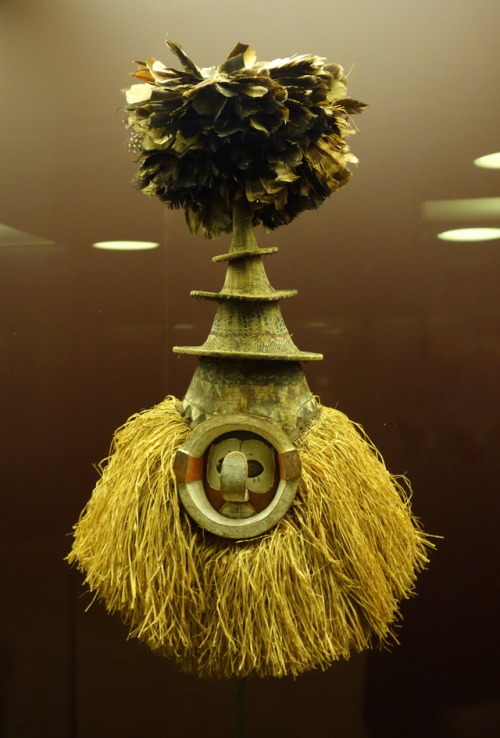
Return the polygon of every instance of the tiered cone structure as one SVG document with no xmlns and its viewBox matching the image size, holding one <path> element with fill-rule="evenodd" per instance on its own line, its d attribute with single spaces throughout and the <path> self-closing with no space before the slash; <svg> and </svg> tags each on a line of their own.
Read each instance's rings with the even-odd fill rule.
<svg viewBox="0 0 500 738">
<path fill-rule="evenodd" d="M 174 347 L 174 352 L 199 356 L 200 360 L 182 404 L 182 413 L 194 425 L 218 413 L 242 412 L 265 416 L 274 420 L 292 436 L 307 424 L 317 412 L 317 406 L 300 365 L 302 361 L 322 360 L 322 354 L 300 351 L 294 344 L 282 317 L 279 301 L 296 296 L 297 290 L 275 290 L 270 284 L 265 271 L 262 257 L 279 249 L 275 248 L 259 249 L 251 222 L 251 212 L 241 204 L 234 208 L 233 236 L 229 253 L 214 257 L 214 261 L 227 261 L 226 279 L 220 292 L 191 291 L 192 296 L 217 301 L 218 307 L 210 334 L 202 346 Z"/>
</svg>

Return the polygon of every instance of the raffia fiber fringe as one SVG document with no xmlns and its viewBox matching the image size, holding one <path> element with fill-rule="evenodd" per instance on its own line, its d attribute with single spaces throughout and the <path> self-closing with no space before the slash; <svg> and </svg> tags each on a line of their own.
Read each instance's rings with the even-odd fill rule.
<svg viewBox="0 0 500 738">
<path fill-rule="evenodd" d="M 178 410 L 179 401 L 170 396 L 162 403 L 129 419 L 115 434 L 111 456 L 104 464 L 103 473 L 75 529 L 73 548 L 68 558 L 84 572 L 88 586 L 111 612 L 118 611 L 130 628 L 130 634 L 178 663 L 183 670 L 205 677 L 272 676 L 296 675 L 313 668 L 327 668 L 333 661 L 394 637 L 391 629 L 398 617 L 398 602 L 411 594 L 416 573 L 427 564 L 428 539 L 411 513 L 404 480 L 393 478 L 361 430 L 341 412 L 325 407 L 297 443 L 304 469 L 294 504 L 279 524 L 261 537 L 241 542 L 219 538 L 196 527 L 179 504 L 172 465 L 175 453 L 190 431 Z"/>
</svg>

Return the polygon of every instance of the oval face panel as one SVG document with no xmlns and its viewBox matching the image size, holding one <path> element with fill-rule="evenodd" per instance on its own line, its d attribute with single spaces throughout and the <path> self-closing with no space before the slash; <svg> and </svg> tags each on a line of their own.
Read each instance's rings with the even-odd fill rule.
<svg viewBox="0 0 500 738">
<path fill-rule="evenodd" d="M 234 519 L 253 516 L 266 508 L 274 497 L 279 484 L 279 474 L 277 454 L 273 446 L 259 435 L 246 431 L 235 431 L 216 438 L 211 444 L 205 457 L 205 491 L 208 499 L 214 508 L 224 516 Z"/>
<path fill-rule="evenodd" d="M 233 414 L 216 416 L 198 425 L 176 455 L 175 468 L 181 501 L 190 515 L 201 527 L 223 537 L 236 538 L 250 538 L 261 534 L 277 523 L 289 508 L 296 491 L 300 474 L 300 458 L 287 435 L 271 420 L 256 416 Z"/>
</svg>

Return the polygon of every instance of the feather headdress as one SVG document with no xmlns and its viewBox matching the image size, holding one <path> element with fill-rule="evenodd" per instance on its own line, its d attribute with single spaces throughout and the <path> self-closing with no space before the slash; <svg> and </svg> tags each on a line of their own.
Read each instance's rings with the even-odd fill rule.
<svg viewBox="0 0 500 738">
<path fill-rule="evenodd" d="M 269 230 L 287 224 L 304 210 L 318 208 L 329 195 L 348 182 L 350 175 L 347 164 L 357 160 L 350 153 L 344 137 L 350 133 L 349 116 L 362 110 L 365 105 L 347 96 L 346 80 L 342 66 L 324 63 L 324 58 L 309 55 L 295 56 L 266 63 L 256 61 L 256 53 L 247 45 L 237 44 L 221 66 L 201 69 L 189 59 L 178 44 L 168 40 L 168 45 L 181 62 L 182 71 L 170 68 L 153 58 L 137 63 L 139 68 L 131 75 L 141 80 L 126 91 L 128 125 L 132 132 L 132 148 L 139 152 L 140 169 L 135 182 L 146 194 L 155 195 L 171 208 L 184 208 L 190 233 L 195 233 L 201 226 L 206 237 L 214 238 L 224 232 L 231 233 L 233 204 L 242 201 L 250 204 L 254 226 L 261 223 Z"/>
</svg>

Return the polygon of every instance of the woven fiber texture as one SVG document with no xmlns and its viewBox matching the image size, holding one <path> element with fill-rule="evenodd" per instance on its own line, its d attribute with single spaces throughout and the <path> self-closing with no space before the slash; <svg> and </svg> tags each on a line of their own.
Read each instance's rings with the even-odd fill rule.
<svg viewBox="0 0 500 738">
<path fill-rule="evenodd" d="M 340 412 L 323 406 L 317 418 L 297 441 L 302 463 L 302 476 L 295 502 L 281 521 L 265 535 L 248 541 L 228 541 L 201 530 L 185 513 L 178 498 L 173 467 L 174 454 L 189 434 L 189 427 L 179 413 L 179 401 L 169 396 L 162 403 L 129 419 L 115 434 L 111 456 L 104 463 L 102 476 L 75 529 L 73 548 L 68 558 L 84 572 L 89 589 L 130 626 L 130 634 L 176 662 L 184 670 L 204 677 L 285 676 L 316 668 L 325 669 L 336 660 L 376 644 L 393 641 L 399 601 L 411 595 L 416 574 L 427 564 L 428 539 L 411 513 L 405 480 L 392 477 L 361 429 Z"/>
</svg>

